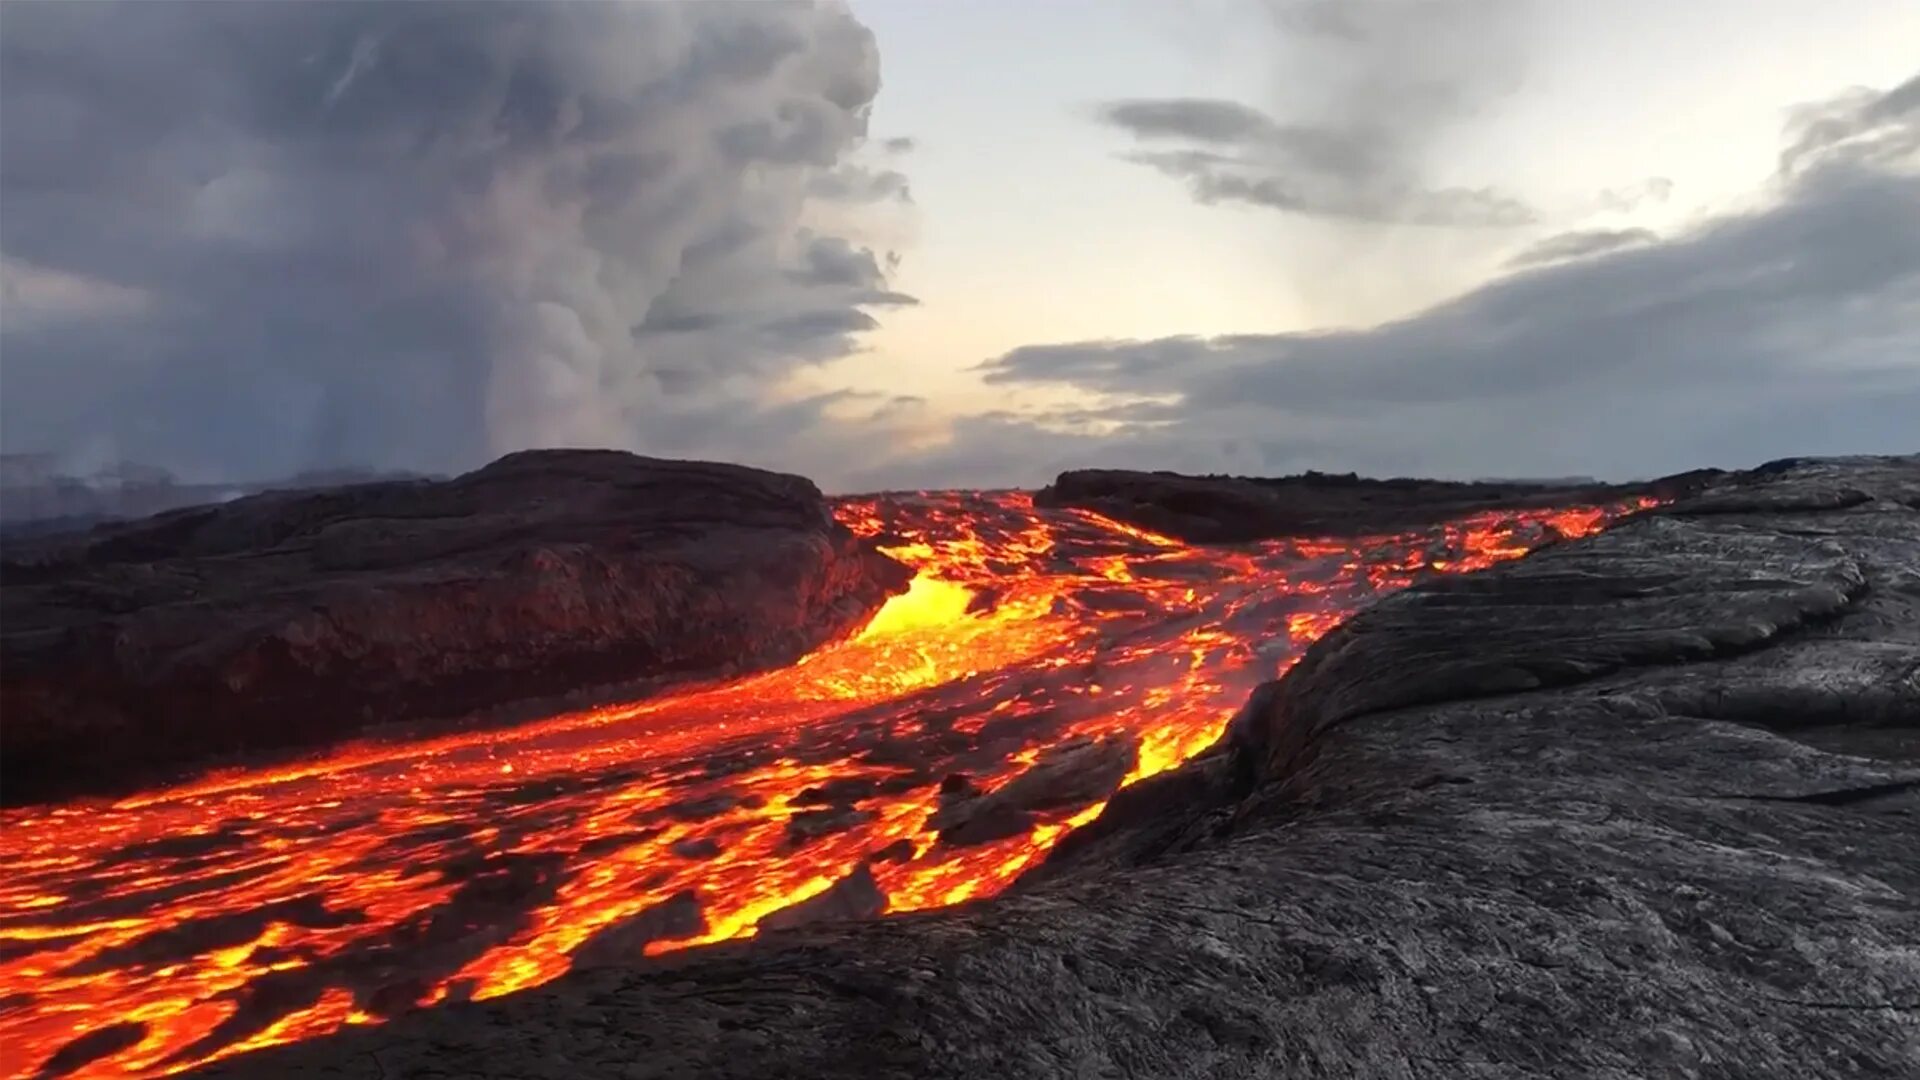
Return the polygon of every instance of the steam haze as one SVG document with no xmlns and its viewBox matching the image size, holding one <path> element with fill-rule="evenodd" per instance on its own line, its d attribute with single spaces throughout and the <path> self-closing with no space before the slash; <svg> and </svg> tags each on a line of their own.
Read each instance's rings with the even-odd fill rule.
<svg viewBox="0 0 1920 1080">
<path fill-rule="evenodd" d="M 0 92 L 7 300 L 5 425 L 8 447 L 73 450 L 103 440 L 119 455 L 201 474 L 266 476 L 350 461 L 448 472 L 524 446 L 593 445 L 727 456 L 715 425 L 751 429 L 773 386 L 791 369 L 844 354 L 880 311 L 914 302 L 888 288 L 885 256 L 808 223 L 814 205 L 903 199 L 898 173 L 857 163 L 880 75 L 873 36 L 844 10 L 787 4 L 8 4 Z"/>
<path fill-rule="evenodd" d="M 1895 43 L 1920 39 L 1910 5 L 1846 0 L 1833 9 L 1717 0 L 1600 10 L 1508 0 L 1046 4 L 796 3 L 14 3 L 0 6 L 0 447 L 53 454 L 74 471 L 123 459 L 222 484 L 345 465 L 455 473 L 525 446 L 595 445 L 785 468 L 835 488 L 1038 485 L 1064 467 L 1115 466 L 1269 474 L 1308 468 L 1433 475 L 1642 475 L 1805 453 L 1911 451 L 1920 409 L 1920 78 Z"/>
</svg>

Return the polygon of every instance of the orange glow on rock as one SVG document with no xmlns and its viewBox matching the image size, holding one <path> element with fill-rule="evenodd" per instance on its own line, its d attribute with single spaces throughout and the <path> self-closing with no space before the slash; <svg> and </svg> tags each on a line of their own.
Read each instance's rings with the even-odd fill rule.
<svg viewBox="0 0 1920 1080">
<path fill-rule="evenodd" d="M 228 771 L 125 799 L 13 810 L 0 815 L 0 1060 L 7 1075 L 32 1076 L 59 1054 L 75 1076 L 163 1075 L 257 1047 L 309 1038 L 418 1004 L 497 996 L 552 980 L 622 930 L 621 961 L 752 934 L 766 916 L 823 893 L 865 864 L 890 913 L 934 908 L 992 895 L 1042 859 L 1065 833 L 1099 816 L 1104 799 L 1041 808 L 1012 833 L 965 846 L 941 839 L 942 781 L 959 772 L 975 792 L 998 793 L 1063 745 L 1122 738 L 1135 747 L 1126 785 L 1179 765 L 1213 742 L 1243 698 L 1368 599 L 1427 573 L 1472 571 L 1521 554 L 1544 527 L 1577 537 L 1650 502 L 1478 516 L 1435 529 L 1354 540 L 1285 540 L 1206 550 L 1088 513 L 1037 510 L 1023 493 L 936 493 L 842 500 L 840 520 L 918 571 L 910 590 L 888 602 L 862 631 L 787 668 L 647 699 L 559 715 L 510 729 L 343 745 L 310 760 Z"/>
</svg>

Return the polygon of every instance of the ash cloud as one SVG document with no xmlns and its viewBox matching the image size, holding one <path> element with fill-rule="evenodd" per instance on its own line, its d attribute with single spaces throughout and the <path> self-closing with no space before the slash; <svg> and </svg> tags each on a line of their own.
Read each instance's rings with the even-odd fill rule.
<svg viewBox="0 0 1920 1080">
<path fill-rule="evenodd" d="M 892 201 L 909 204 L 913 201 L 908 176 L 897 170 L 868 168 L 856 165 L 850 165 L 818 175 L 809 183 L 809 194 L 819 198 L 853 204 Z"/>
<path fill-rule="evenodd" d="M 777 452 L 755 440 L 770 388 L 799 367 L 844 355 L 875 322 L 868 309 L 913 302 L 887 285 L 894 259 L 808 227 L 813 205 L 907 199 L 904 175 L 862 162 L 868 107 L 879 87 L 878 55 L 870 33 L 839 5 L 539 3 L 25 3 L 7 4 L 0 42 L 0 246 L 6 273 L 4 436 L 7 449 L 60 451 L 105 440 L 122 456 L 209 478 L 269 477 L 346 462 L 450 472 L 522 446 L 583 444 L 746 459 Z"/>
<path fill-rule="evenodd" d="M 1565 474 L 1638 477 L 1705 465 L 1743 466 L 1791 453 L 1912 452 L 1920 399 L 1920 118 L 1909 83 L 1887 94 L 1851 94 L 1804 111 L 1787 134 L 1789 148 L 1766 205 L 1660 240 L 1614 234 L 1548 240 L 1552 256 L 1408 318 L 1361 330 L 1063 343 L 1023 347 L 980 365 L 983 378 L 995 385 L 1068 387 L 1103 405 L 975 418 L 957 430 L 953 443 L 900 468 L 902 480 L 948 475 L 1001 483 L 1041 483 L 1059 469 L 1099 465 L 1271 474 L 1309 468 L 1457 477 Z M 1819 117 L 1817 145 L 1810 139 L 1806 116 Z"/>
<path fill-rule="evenodd" d="M 1538 215 L 1524 200 L 1494 187 L 1438 184 L 1429 176 L 1428 157 L 1449 130 L 1519 84 L 1519 55 L 1511 30 L 1519 8 L 1508 0 L 1442 0 L 1416 5 L 1376 5 L 1312 1 L 1267 4 L 1279 36 L 1275 67 L 1290 74 L 1277 96 L 1287 108 L 1285 120 L 1246 103 L 1211 99 L 1137 99 L 1105 102 L 1095 110 L 1099 120 L 1131 136 L 1139 148 L 1122 156 L 1185 183 L 1194 199 L 1205 204 L 1237 203 L 1304 215 L 1379 224 L 1489 228 L 1517 227 L 1533 223 Z"/>
</svg>

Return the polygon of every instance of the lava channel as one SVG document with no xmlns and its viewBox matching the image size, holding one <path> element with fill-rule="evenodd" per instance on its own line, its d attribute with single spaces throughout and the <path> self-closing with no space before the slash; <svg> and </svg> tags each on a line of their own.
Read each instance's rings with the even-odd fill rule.
<svg viewBox="0 0 1920 1080">
<path fill-rule="evenodd" d="M 928 493 L 841 501 L 839 519 L 919 571 L 910 591 L 889 602 L 862 632 L 779 671 L 517 727 L 396 744 L 350 743 L 306 762 L 219 774 L 130 798 L 11 810 L 0 816 L 0 1042 L 8 1075 L 153 1076 L 442 1002 L 493 997 L 540 984 L 569 970 L 735 938 L 806 917 L 916 911 L 993 895 L 1034 864 L 1068 831 L 1098 815 L 1113 790 L 1177 765 L 1209 745 L 1252 686 L 1283 671 L 1305 646 L 1371 598 L 1427 574 L 1472 571 L 1521 554 L 1549 534 L 1581 535 L 1647 503 L 1489 514 L 1403 535 L 1196 548 L 1085 512 L 1039 510 L 1021 493 Z"/>
</svg>

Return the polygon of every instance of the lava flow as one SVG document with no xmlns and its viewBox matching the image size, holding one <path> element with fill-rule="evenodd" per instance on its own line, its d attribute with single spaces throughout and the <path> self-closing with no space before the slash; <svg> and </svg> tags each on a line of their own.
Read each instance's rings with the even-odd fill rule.
<svg viewBox="0 0 1920 1080">
<path fill-rule="evenodd" d="M 1207 746 L 1252 686 L 1281 672 L 1307 644 L 1373 596 L 1427 573 L 1469 571 L 1521 554 L 1551 532 L 1578 536 L 1641 504 L 1488 515 L 1398 536 L 1199 549 L 1083 512 L 1037 510 L 1021 493 L 940 493 L 842 501 L 840 519 L 919 571 L 910 591 L 888 603 L 861 633 L 782 670 L 513 728 L 404 743 L 353 743 L 304 763 L 223 774 L 122 800 L 13 810 L 0 817 L 0 1063 L 8 1075 L 155 1075 L 438 1002 L 503 995 L 584 966 L 748 935 L 827 906 L 851 914 L 921 910 L 994 894 L 1035 863 L 1065 832 L 1097 815 L 1114 788 L 1175 766 Z"/>
</svg>

